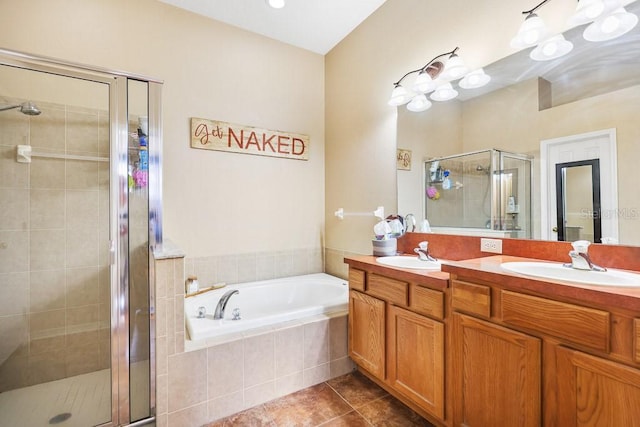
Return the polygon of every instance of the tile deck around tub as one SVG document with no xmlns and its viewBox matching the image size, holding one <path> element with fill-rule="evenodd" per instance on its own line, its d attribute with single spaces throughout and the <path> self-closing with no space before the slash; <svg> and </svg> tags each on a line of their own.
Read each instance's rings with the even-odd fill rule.
<svg viewBox="0 0 640 427">
<path fill-rule="evenodd" d="M 313 427 L 320 426 L 326 427 L 391 426 L 406 427 L 413 426 L 432 427 L 432 425 L 360 373 L 356 371 L 265 403 L 207 425 L 207 427 L 255 426 L 276 427 L 303 426 Z"/>
</svg>

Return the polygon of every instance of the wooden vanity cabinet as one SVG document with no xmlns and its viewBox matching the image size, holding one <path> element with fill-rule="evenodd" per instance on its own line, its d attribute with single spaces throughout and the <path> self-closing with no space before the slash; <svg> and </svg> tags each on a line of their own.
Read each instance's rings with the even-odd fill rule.
<svg viewBox="0 0 640 427">
<path fill-rule="evenodd" d="M 496 276 L 495 281 L 477 280 L 470 273 L 463 276 L 451 272 L 452 341 L 451 358 L 453 377 L 453 426 L 551 426 L 555 427 L 580 426 L 640 426 L 640 361 L 639 357 L 640 325 L 637 313 L 606 304 L 587 303 L 575 298 L 561 298 L 552 293 L 540 294 L 513 287 L 508 276 Z"/>
<path fill-rule="evenodd" d="M 454 425 L 472 427 L 495 426 L 541 426 L 541 341 L 537 338 L 466 315 L 455 313 L 453 317 L 453 346 L 452 353 Z"/>
<path fill-rule="evenodd" d="M 444 419 L 444 324 L 396 306 L 390 306 L 388 312 L 388 355 L 387 359 L 388 371 L 388 381 L 391 386 L 430 413 L 440 419 Z"/>
<path fill-rule="evenodd" d="M 640 426 L 640 370 L 564 347 L 558 347 L 556 354 L 558 371 L 557 384 L 558 389 L 557 393 L 559 410 L 554 425 L 561 426 L 623 426 L 627 427 Z"/>
<path fill-rule="evenodd" d="M 353 361 L 371 375 L 389 392 L 432 421 L 442 425 L 445 418 L 445 374 L 444 370 L 445 330 L 443 321 L 444 311 L 444 295 L 442 291 L 430 289 L 392 277 L 371 272 L 365 272 L 351 267 L 349 276 L 356 278 L 355 286 L 350 286 L 349 321 L 349 354 Z"/>
<path fill-rule="evenodd" d="M 386 374 L 385 306 L 386 302 L 354 290 L 350 290 L 349 295 L 348 338 L 349 354 L 353 361 L 381 380 L 385 380 Z"/>
</svg>

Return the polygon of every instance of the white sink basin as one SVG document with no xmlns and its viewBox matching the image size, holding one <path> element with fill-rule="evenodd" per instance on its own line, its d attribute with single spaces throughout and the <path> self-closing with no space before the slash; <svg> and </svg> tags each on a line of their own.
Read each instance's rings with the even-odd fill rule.
<svg viewBox="0 0 640 427">
<path fill-rule="evenodd" d="M 500 264 L 502 268 L 508 271 L 525 275 L 549 279 L 560 280 L 585 284 L 609 286 L 634 287 L 640 287 L 640 274 L 620 270 L 610 269 L 604 272 L 600 272 L 588 270 L 581 270 L 565 267 L 561 264 L 557 263 L 537 262 L 507 262 Z"/>
<path fill-rule="evenodd" d="M 394 267 L 414 269 L 437 270 L 441 270 L 441 265 L 440 261 L 425 261 L 421 260 L 416 256 L 388 256 L 384 257 L 380 257 L 376 258 L 376 261 L 381 264 Z"/>
</svg>

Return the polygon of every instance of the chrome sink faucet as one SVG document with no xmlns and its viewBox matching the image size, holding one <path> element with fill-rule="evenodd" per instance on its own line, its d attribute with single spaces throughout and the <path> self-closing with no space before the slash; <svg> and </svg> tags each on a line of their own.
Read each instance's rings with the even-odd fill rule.
<svg viewBox="0 0 640 427">
<path fill-rule="evenodd" d="M 224 317 L 226 307 L 229 300 L 234 294 L 239 294 L 239 290 L 229 290 L 221 297 L 216 307 L 213 319 L 223 319 Z"/>
<path fill-rule="evenodd" d="M 604 267 L 600 267 L 592 262 L 588 254 L 588 247 L 591 242 L 584 240 L 572 242 L 573 250 L 568 253 L 572 261 L 563 265 L 566 267 L 582 270 L 587 270 L 603 272 L 608 270 Z"/>
<path fill-rule="evenodd" d="M 414 215 L 410 213 L 404 217 L 404 233 L 409 232 L 414 232 L 416 228 L 416 220 Z"/>
<path fill-rule="evenodd" d="M 432 256 L 429 252 L 428 245 L 428 241 L 424 241 L 419 243 L 419 247 L 414 249 L 414 252 L 418 254 L 418 258 L 423 261 L 429 261 L 436 262 L 437 260 L 436 258 Z"/>
</svg>

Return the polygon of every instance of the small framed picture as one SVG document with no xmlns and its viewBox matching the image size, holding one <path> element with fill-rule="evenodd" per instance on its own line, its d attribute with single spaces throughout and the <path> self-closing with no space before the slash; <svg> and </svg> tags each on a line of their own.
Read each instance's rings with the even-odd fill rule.
<svg viewBox="0 0 640 427">
<path fill-rule="evenodd" d="M 401 149 L 397 149 L 397 170 L 411 170 L 411 158 L 412 154 L 411 150 Z"/>
</svg>

